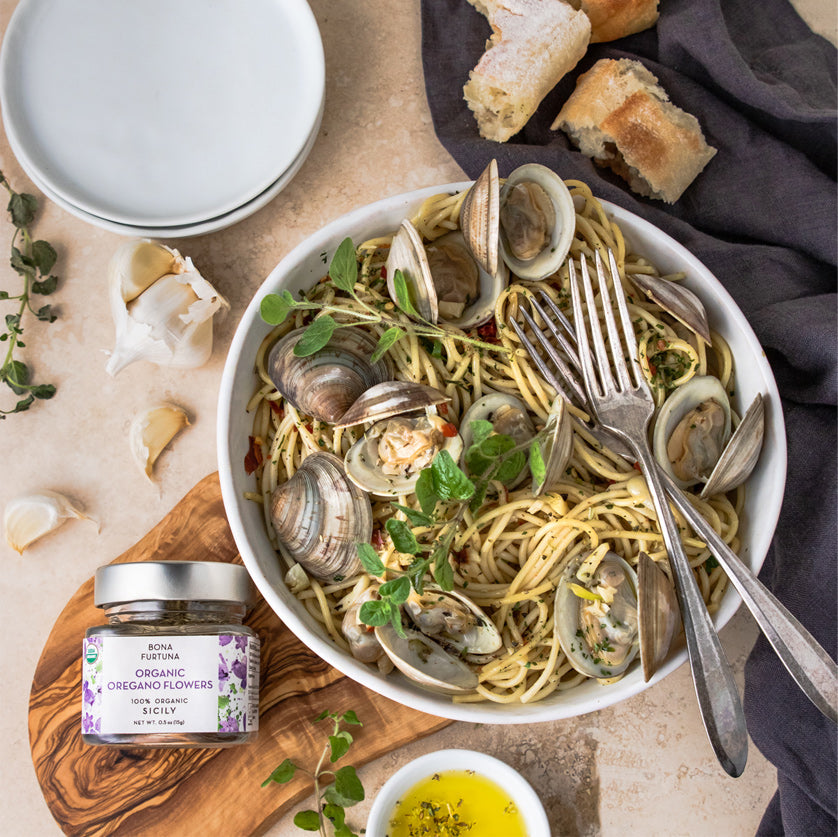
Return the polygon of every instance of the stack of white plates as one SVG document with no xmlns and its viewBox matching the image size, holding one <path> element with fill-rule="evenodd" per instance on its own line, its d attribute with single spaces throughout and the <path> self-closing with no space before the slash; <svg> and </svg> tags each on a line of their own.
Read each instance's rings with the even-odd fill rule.
<svg viewBox="0 0 838 837">
<path fill-rule="evenodd" d="M 325 83 L 324 53 L 317 24 L 305 0 L 73 0 L 21 0 L 10 20 L 0 55 L 0 103 L 9 144 L 24 170 L 47 197 L 81 219 L 122 234 L 160 238 L 196 235 L 221 229 L 250 215 L 278 194 L 299 170 L 316 140 L 323 111 Z"/>
</svg>

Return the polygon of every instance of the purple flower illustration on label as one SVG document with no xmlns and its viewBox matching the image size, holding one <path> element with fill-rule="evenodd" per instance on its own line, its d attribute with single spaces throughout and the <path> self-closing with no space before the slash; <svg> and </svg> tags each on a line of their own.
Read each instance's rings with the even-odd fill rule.
<svg viewBox="0 0 838 837">
<path fill-rule="evenodd" d="M 102 688 L 101 682 L 102 670 L 102 637 L 94 636 L 85 639 L 83 644 L 82 681 L 82 733 L 87 734 L 99 734 L 101 727 L 101 710 Z"/>
<path fill-rule="evenodd" d="M 247 732 L 247 718 L 249 706 L 248 679 L 248 668 L 250 660 L 249 636 L 219 636 L 219 683 L 218 706 L 218 731 L 223 732 Z"/>
</svg>

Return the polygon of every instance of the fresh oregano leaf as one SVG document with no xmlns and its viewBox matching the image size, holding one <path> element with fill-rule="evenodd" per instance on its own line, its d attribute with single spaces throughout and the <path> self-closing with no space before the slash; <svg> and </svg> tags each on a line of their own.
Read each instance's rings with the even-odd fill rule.
<svg viewBox="0 0 838 837">
<path fill-rule="evenodd" d="M 345 766 L 338 769 L 335 773 L 335 782 L 334 786 L 336 790 L 349 803 L 345 807 L 364 800 L 365 796 L 363 786 L 357 775 L 355 768 L 351 766 Z"/>
<path fill-rule="evenodd" d="M 31 288 L 32 293 L 38 294 L 44 296 L 52 294 L 56 289 L 58 281 L 57 276 L 50 275 L 48 278 L 42 281 L 36 281 L 32 283 Z"/>
<path fill-rule="evenodd" d="M 424 513 L 430 517 L 433 515 L 437 502 L 440 498 L 435 490 L 433 473 L 431 468 L 426 468 L 421 471 L 417 480 L 414 490 L 421 508 Z"/>
<path fill-rule="evenodd" d="M 380 557 L 374 548 L 369 543 L 356 543 L 356 551 L 363 567 L 366 572 L 375 576 L 381 576 L 385 571 L 385 567 Z"/>
<path fill-rule="evenodd" d="M 435 581 L 440 588 L 445 591 L 452 591 L 454 584 L 454 574 L 453 569 L 448 558 L 448 553 L 446 549 L 444 552 L 440 551 L 434 563 L 433 573 Z"/>
<path fill-rule="evenodd" d="M 293 819 L 294 824 L 299 828 L 306 831 L 320 831 L 320 817 L 318 812 L 311 810 L 301 811 L 296 813 Z"/>
<path fill-rule="evenodd" d="M 12 223 L 19 229 L 23 229 L 29 227 L 34 220 L 35 215 L 37 208 L 37 199 L 32 195 L 25 193 L 17 193 L 11 192 L 10 199 L 6 210 L 11 214 Z"/>
<path fill-rule="evenodd" d="M 276 783 L 283 784 L 288 782 L 294 777 L 297 767 L 289 758 L 286 758 L 270 775 L 260 786 L 265 787 L 271 783 Z"/>
<path fill-rule="evenodd" d="M 362 603 L 359 612 L 359 617 L 360 621 L 367 625 L 374 627 L 382 626 L 391 621 L 391 613 L 392 607 L 389 601 L 383 600 L 370 600 Z"/>
<path fill-rule="evenodd" d="M 476 420 L 471 422 L 469 428 L 472 434 L 472 445 L 478 445 L 492 434 L 494 430 L 492 423 L 486 420 Z"/>
<path fill-rule="evenodd" d="M 336 734 L 329 737 L 331 751 L 330 760 L 333 763 L 337 761 L 347 753 L 354 740 L 348 731 L 342 730 Z"/>
<path fill-rule="evenodd" d="M 278 294 L 268 294 L 260 301 L 260 315 L 265 322 L 271 325 L 279 325 L 285 321 L 291 310 L 291 306 Z"/>
<path fill-rule="evenodd" d="M 505 485 L 507 485 L 517 478 L 520 473 L 526 465 L 526 457 L 523 451 L 516 451 L 502 461 L 499 466 L 494 477 Z"/>
<path fill-rule="evenodd" d="M 413 526 L 432 526 L 434 521 L 432 517 L 426 513 L 392 501 L 391 505 L 395 508 L 403 512 Z"/>
<path fill-rule="evenodd" d="M 529 454 L 529 464 L 531 474 L 536 485 L 542 486 L 546 478 L 546 467 L 540 447 L 535 439 L 530 445 Z"/>
<path fill-rule="evenodd" d="M 404 603 L 410 595 L 411 585 L 409 578 L 407 576 L 401 575 L 381 585 L 379 589 L 379 593 L 383 599 L 388 599 L 392 604 L 397 605 Z"/>
<path fill-rule="evenodd" d="M 329 275 L 334 285 L 345 292 L 352 292 L 357 281 L 358 271 L 358 266 L 355 247 L 351 239 L 347 237 L 339 245 L 332 259 L 329 269 Z"/>
<path fill-rule="evenodd" d="M 347 710 L 341 717 L 341 721 L 347 724 L 354 725 L 363 726 L 356 713 L 352 710 Z"/>
<path fill-rule="evenodd" d="M 312 355 L 327 345 L 338 325 L 330 315 L 324 315 L 317 318 L 308 326 L 294 346 L 293 354 L 298 357 L 304 357 Z"/>
<path fill-rule="evenodd" d="M 410 316 L 420 316 L 411 299 L 409 288 L 405 277 L 402 271 L 398 269 L 394 272 L 393 283 L 396 295 L 396 303 L 400 309 Z"/>
<path fill-rule="evenodd" d="M 371 356 L 371 362 L 375 363 L 399 340 L 405 336 L 406 332 L 398 327 L 394 326 L 387 329 L 381 336 Z"/>
<path fill-rule="evenodd" d="M 441 500 L 467 500 L 474 494 L 475 486 L 458 466 L 447 450 L 441 450 L 435 457 L 431 466 L 434 491 Z"/>
<path fill-rule="evenodd" d="M 419 543 L 411 530 L 405 522 L 395 518 L 391 518 L 384 524 L 393 541 L 396 550 L 402 553 L 414 555 L 418 554 L 421 550 Z"/>
<path fill-rule="evenodd" d="M 32 243 L 32 259 L 40 274 L 44 276 L 50 273 L 57 259 L 57 254 L 55 250 L 49 242 L 42 240 L 37 240 Z"/>
</svg>

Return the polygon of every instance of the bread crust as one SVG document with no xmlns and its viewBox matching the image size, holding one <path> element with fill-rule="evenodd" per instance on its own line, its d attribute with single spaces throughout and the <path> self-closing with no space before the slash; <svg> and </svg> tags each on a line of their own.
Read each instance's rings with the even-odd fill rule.
<svg viewBox="0 0 838 837">
<path fill-rule="evenodd" d="M 584 12 L 575 10 L 563 0 L 470 0 L 474 6 L 488 16 L 492 32 L 486 51 L 472 72 L 463 90 L 468 106 L 475 113 L 481 137 L 499 142 L 505 142 L 525 125 L 549 91 L 574 67 L 586 52 L 590 37 L 590 22 Z"/>
<path fill-rule="evenodd" d="M 609 167 L 626 180 L 635 192 L 674 204 L 717 152 L 706 143 L 697 119 L 672 104 L 655 76 L 639 62 L 628 59 L 602 59 L 578 79 L 576 88 L 557 116 L 551 128 L 565 131 L 582 152 L 599 164 Z"/>
<path fill-rule="evenodd" d="M 580 8 L 589 16 L 591 24 L 591 43 L 612 41 L 644 30 L 654 25 L 659 17 L 658 0 L 576 0 L 571 4 Z"/>
</svg>

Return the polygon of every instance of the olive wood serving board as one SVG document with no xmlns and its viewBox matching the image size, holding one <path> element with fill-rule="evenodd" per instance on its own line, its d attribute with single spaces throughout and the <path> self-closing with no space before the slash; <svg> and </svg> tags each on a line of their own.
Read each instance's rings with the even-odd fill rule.
<svg viewBox="0 0 838 837">
<path fill-rule="evenodd" d="M 344 762 L 359 766 L 411 741 L 443 728 L 451 722 L 410 709 L 380 696 L 341 674 L 313 653 L 286 628 L 261 597 L 246 621 L 261 637 L 260 729 L 255 741 L 227 749 L 136 749 L 85 745 L 81 737 L 81 644 L 87 627 L 103 623 L 103 612 L 94 606 L 92 577 L 76 592 L 57 619 L 36 668 L 29 702 L 29 734 L 33 763 L 47 806 L 67 835 L 132 835 L 178 837 L 243 837 L 261 833 L 312 792 L 310 782 L 300 774 L 288 784 L 260 788 L 261 783 L 286 756 L 305 767 L 314 765 L 331 730 L 327 724 L 310 723 L 321 711 L 342 712 L 353 709 L 365 726 L 351 728 L 356 740 Z M 213 472 L 196 485 L 158 525 L 114 562 L 170 559 L 240 561 L 223 509 L 218 474 Z"/>
</svg>

